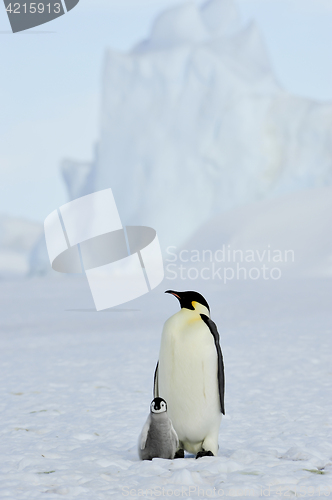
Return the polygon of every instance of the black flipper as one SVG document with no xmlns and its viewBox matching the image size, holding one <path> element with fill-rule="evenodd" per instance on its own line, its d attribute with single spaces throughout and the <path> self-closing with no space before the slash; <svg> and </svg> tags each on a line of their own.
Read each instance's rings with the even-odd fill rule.
<svg viewBox="0 0 332 500">
<path fill-rule="evenodd" d="M 153 392 L 154 394 L 154 398 L 159 397 L 159 393 L 158 378 L 158 371 L 159 361 L 158 361 L 155 369 L 154 378 L 154 388 Z"/>
<path fill-rule="evenodd" d="M 219 334 L 215 323 L 207 316 L 203 314 L 200 314 L 201 318 L 206 324 L 209 328 L 212 335 L 213 335 L 218 358 L 218 382 L 219 392 L 221 411 L 224 415 L 225 413 L 224 399 L 225 385 L 224 366 L 222 354 L 219 341 Z"/>
</svg>

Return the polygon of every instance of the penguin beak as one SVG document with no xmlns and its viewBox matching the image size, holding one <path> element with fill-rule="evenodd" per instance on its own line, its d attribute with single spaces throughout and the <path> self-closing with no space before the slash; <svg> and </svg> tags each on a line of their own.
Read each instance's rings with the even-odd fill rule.
<svg viewBox="0 0 332 500">
<path fill-rule="evenodd" d="M 168 290 L 164 292 L 167 293 L 168 293 L 173 295 L 179 299 L 180 301 L 181 299 L 181 298 L 179 294 L 180 293 L 172 290 Z"/>
</svg>

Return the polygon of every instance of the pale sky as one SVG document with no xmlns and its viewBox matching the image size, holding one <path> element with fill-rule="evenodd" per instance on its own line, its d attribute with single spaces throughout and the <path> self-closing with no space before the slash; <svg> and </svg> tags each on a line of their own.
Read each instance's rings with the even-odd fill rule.
<svg viewBox="0 0 332 500">
<path fill-rule="evenodd" d="M 53 210 L 67 201 L 63 183 L 59 174 L 59 162 L 65 157 L 87 160 L 91 158 L 94 144 L 98 138 L 100 94 L 103 55 L 106 47 L 124 51 L 128 50 L 136 43 L 147 36 L 152 22 L 156 15 L 167 7 L 183 2 L 175 0 L 82 0 L 75 9 L 55 21 L 26 32 L 11 35 L 9 22 L 1 2 L 0 15 L 0 212 L 41 221 Z M 237 0 L 244 23 L 252 19 L 256 21 L 264 37 L 276 75 L 281 85 L 292 93 L 322 101 L 332 100 L 332 0 Z"/>
</svg>

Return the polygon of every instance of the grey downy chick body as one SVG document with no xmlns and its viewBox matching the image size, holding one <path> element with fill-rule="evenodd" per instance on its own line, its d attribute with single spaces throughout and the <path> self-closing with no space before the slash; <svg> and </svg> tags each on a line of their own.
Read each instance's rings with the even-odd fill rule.
<svg viewBox="0 0 332 500">
<path fill-rule="evenodd" d="M 158 458 L 173 459 L 179 444 L 178 438 L 171 421 L 167 414 L 167 405 L 164 399 L 157 397 L 151 402 L 150 409 L 150 413 L 139 437 L 138 448 L 139 458 L 142 460 L 151 460 L 154 458 Z"/>
</svg>

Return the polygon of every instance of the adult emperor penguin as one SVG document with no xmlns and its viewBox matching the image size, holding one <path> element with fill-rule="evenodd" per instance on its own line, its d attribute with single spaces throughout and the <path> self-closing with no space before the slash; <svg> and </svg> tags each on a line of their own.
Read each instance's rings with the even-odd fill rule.
<svg viewBox="0 0 332 500">
<path fill-rule="evenodd" d="M 169 415 L 179 439 L 179 447 L 175 457 L 184 457 L 184 450 L 196 454 L 196 458 L 208 455 L 217 455 L 218 447 L 218 436 L 222 413 L 225 414 L 224 401 L 224 368 L 217 327 L 210 317 L 209 305 L 202 295 L 194 291 L 177 292 L 168 289 L 165 293 L 173 294 L 180 302 L 181 310 L 169 318 L 165 323 L 162 334 L 159 358 L 155 371 L 154 384 L 154 397 L 161 397 L 167 401 Z"/>
<path fill-rule="evenodd" d="M 164 399 L 157 397 L 151 402 L 150 409 L 150 413 L 140 435 L 139 439 L 138 448 L 139 456 L 141 460 L 151 460 L 154 458 L 158 458 L 173 459 L 177 450 L 179 443 L 177 435 L 167 414 L 167 404 Z"/>
</svg>

